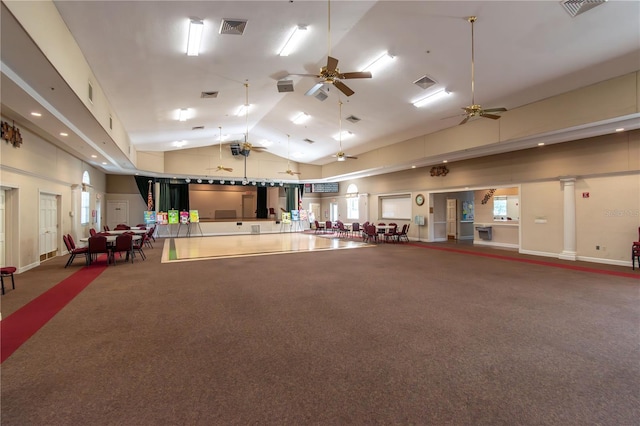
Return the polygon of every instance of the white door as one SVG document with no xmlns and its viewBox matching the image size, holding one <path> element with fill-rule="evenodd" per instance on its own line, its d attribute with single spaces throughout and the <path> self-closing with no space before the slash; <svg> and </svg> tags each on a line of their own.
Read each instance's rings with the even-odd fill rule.
<svg viewBox="0 0 640 426">
<path fill-rule="evenodd" d="M 5 258 L 6 247 L 5 249 L 6 244 L 5 231 L 6 227 L 5 202 L 5 190 L 0 190 L 0 266 L 6 266 L 6 256 Z"/>
<path fill-rule="evenodd" d="M 117 224 L 123 223 L 128 224 L 128 202 L 126 201 L 109 200 L 107 203 L 107 217 L 106 224 L 113 230 Z"/>
<path fill-rule="evenodd" d="M 457 199 L 447 199 L 447 221 L 446 219 L 447 225 L 447 239 L 457 239 L 457 221 L 458 217 L 457 208 Z"/>
<path fill-rule="evenodd" d="M 57 198 L 54 194 L 40 194 L 40 211 L 39 242 L 40 247 L 39 252 L 40 259 L 41 261 L 54 256 L 57 250 L 57 230 L 58 226 L 57 221 Z"/>
<path fill-rule="evenodd" d="M 101 230 L 102 228 L 101 211 L 101 199 L 100 197 L 96 197 L 95 204 L 95 217 L 92 217 L 91 220 L 95 225 L 95 229 L 97 230 Z"/>
<path fill-rule="evenodd" d="M 330 219 L 332 222 L 336 222 L 339 219 L 338 214 L 338 204 L 336 203 L 330 203 Z"/>
<path fill-rule="evenodd" d="M 313 217 L 312 221 L 322 221 L 322 217 L 320 215 L 320 207 L 321 207 L 319 203 L 309 203 L 310 217 L 310 221 L 312 216 Z"/>
</svg>

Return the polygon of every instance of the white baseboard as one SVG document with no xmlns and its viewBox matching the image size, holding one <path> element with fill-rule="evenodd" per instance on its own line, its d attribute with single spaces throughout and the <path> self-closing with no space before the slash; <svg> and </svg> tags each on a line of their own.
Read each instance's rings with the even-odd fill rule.
<svg viewBox="0 0 640 426">
<path fill-rule="evenodd" d="M 31 264 L 23 266 L 18 268 L 17 273 L 22 273 L 40 266 L 40 262 L 38 261 Z"/>
<path fill-rule="evenodd" d="M 631 261 L 618 260 L 612 259 L 600 258 L 585 256 L 580 256 L 576 256 L 576 260 L 586 262 L 594 263 L 607 264 L 617 266 L 631 267 L 632 265 Z M 560 253 L 543 252 L 537 251 L 520 249 L 519 253 L 524 254 L 538 256 L 555 258 L 560 260 Z"/>
<path fill-rule="evenodd" d="M 519 249 L 519 245 L 517 244 L 503 243 L 491 242 L 480 240 L 474 240 L 474 245 L 484 246 L 495 247 L 508 248 Z"/>
</svg>

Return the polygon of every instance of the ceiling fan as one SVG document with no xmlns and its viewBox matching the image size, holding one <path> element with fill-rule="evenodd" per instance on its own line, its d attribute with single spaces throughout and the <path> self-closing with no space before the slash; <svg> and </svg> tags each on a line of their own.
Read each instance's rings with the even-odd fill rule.
<svg viewBox="0 0 640 426">
<path fill-rule="evenodd" d="M 246 95 L 245 106 L 245 111 L 246 131 L 244 135 L 244 141 L 238 141 L 230 142 L 232 152 L 235 156 L 239 154 L 245 157 L 249 155 L 251 151 L 262 152 L 268 148 L 261 146 L 255 146 L 249 142 L 249 124 L 248 120 L 249 106 L 249 84 L 246 82 L 244 83 Z"/>
<path fill-rule="evenodd" d="M 222 166 L 224 165 L 219 165 L 215 168 L 208 168 L 207 170 L 223 171 L 232 172 L 233 168 Z M 220 153 L 219 154 L 221 162 L 222 160 L 222 128 L 223 127 L 219 126 L 220 133 L 219 140 L 219 149 Z"/>
<path fill-rule="evenodd" d="M 283 172 L 278 172 L 281 174 L 287 174 L 291 176 L 300 175 L 301 173 L 302 172 L 293 171 L 291 170 L 290 165 L 290 158 L 289 154 L 290 142 L 290 135 L 287 135 L 288 141 L 288 147 L 287 166 L 287 170 Z"/>
<path fill-rule="evenodd" d="M 471 16 L 466 19 L 471 23 L 471 83 L 472 101 L 471 105 L 462 108 L 465 112 L 465 117 L 459 124 L 461 125 L 466 123 L 470 118 L 479 116 L 480 117 L 488 118 L 496 120 L 502 117 L 491 113 L 508 111 L 505 107 L 483 109 L 481 105 L 475 103 L 475 81 L 474 70 L 475 66 L 474 61 L 474 24 L 477 18 L 476 16 Z"/>
<path fill-rule="evenodd" d="M 363 78 L 372 78 L 372 73 L 367 71 L 357 72 L 351 72 L 341 73 L 337 66 L 339 60 L 331 56 L 331 13 L 330 0 L 328 0 L 328 49 L 327 62 L 326 66 L 321 67 L 319 74 L 289 74 L 294 75 L 319 78 L 321 81 L 317 83 L 305 93 L 305 96 L 312 96 L 326 84 L 332 84 L 345 95 L 350 96 L 356 93 L 341 81 L 341 80 Z"/>
<path fill-rule="evenodd" d="M 359 158 L 351 155 L 348 155 L 343 151 L 342 144 L 342 102 L 343 101 L 339 100 L 339 137 L 338 135 L 339 143 L 339 150 L 333 157 L 337 158 L 337 161 L 344 161 L 347 159 L 355 159 Z"/>
</svg>

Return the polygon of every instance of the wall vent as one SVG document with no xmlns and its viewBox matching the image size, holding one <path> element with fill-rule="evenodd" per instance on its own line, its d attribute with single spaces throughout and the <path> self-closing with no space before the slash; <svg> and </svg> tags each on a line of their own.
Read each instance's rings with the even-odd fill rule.
<svg viewBox="0 0 640 426">
<path fill-rule="evenodd" d="M 572 18 L 587 11 L 599 5 L 606 3 L 607 0 L 565 0 L 560 3 Z"/>
<path fill-rule="evenodd" d="M 351 115 L 347 117 L 346 120 L 351 122 L 353 123 L 357 123 L 362 120 L 361 119 L 353 115 Z"/>
<path fill-rule="evenodd" d="M 221 34 L 239 35 L 243 35 L 246 28 L 247 20 L 237 19 L 222 19 L 221 26 L 219 32 Z"/>
<path fill-rule="evenodd" d="M 304 138 L 306 139 L 303 139 L 303 141 L 308 142 L 306 143 L 312 144 L 316 142 L 308 138 Z"/>
<path fill-rule="evenodd" d="M 413 82 L 415 84 L 423 89 L 427 89 L 437 83 L 433 80 L 425 75 L 419 79 Z"/>
<path fill-rule="evenodd" d="M 217 98 L 217 97 L 219 93 L 218 91 L 204 91 L 202 92 L 201 93 L 201 98 Z"/>
</svg>

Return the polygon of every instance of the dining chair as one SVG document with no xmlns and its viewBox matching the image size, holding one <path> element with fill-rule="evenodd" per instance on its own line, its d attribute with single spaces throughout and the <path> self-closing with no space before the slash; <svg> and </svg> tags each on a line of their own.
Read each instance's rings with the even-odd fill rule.
<svg viewBox="0 0 640 426">
<path fill-rule="evenodd" d="M 333 232 L 333 225 L 332 221 L 328 220 L 326 221 L 325 222 L 325 232 Z"/>
<path fill-rule="evenodd" d="M 149 238 L 148 234 L 144 233 L 142 236 L 138 241 L 133 241 L 132 250 L 132 252 L 135 256 L 135 252 L 139 253 L 142 260 L 146 260 L 146 256 L 143 250 L 144 247 L 146 243 Z"/>
<path fill-rule="evenodd" d="M 401 231 L 398 234 L 398 242 L 406 241 L 407 242 L 409 241 L 408 238 L 407 234 L 409 225 L 407 224 L 403 224 Z"/>
<path fill-rule="evenodd" d="M 75 247 L 75 243 L 70 235 L 63 235 L 63 241 L 66 247 L 69 254 L 69 257 L 66 264 L 65 263 L 65 268 L 72 264 L 73 260 L 79 255 L 85 255 L 85 264 L 88 265 L 88 258 L 87 260 L 88 252 L 88 247 Z"/>
<path fill-rule="evenodd" d="M 638 263 L 639 268 L 640 266 L 640 241 L 637 241 L 632 244 L 632 269 L 635 270 L 635 264 L 636 260 Z"/>
<path fill-rule="evenodd" d="M 16 267 L 10 266 L 6 266 L 8 267 L 4 267 L 0 268 L 0 276 L 1 290 L 1 294 L 5 294 L 4 278 L 10 276 L 11 278 L 12 284 L 12 288 L 15 289 L 14 273 L 17 271 Z"/>
<path fill-rule="evenodd" d="M 351 226 L 351 236 L 362 233 L 361 232 L 360 226 L 359 222 L 353 222 Z"/>
<path fill-rule="evenodd" d="M 116 224 L 115 230 L 129 230 L 130 228 L 131 227 L 125 224 L 118 224 L 117 226 Z"/>
<path fill-rule="evenodd" d="M 338 234 L 338 236 L 347 236 L 348 232 L 348 231 L 342 221 L 337 221 L 336 223 L 336 227 Z"/>
<path fill-rule="evenodd" d="M 315 228 L 315 232 L 316 234 L 320 232 L 321 228 L 319 222 L 320 221 L 315 220 L 314 222 Z"/>
<path fill-rule="evenodd" d="M 125 234 L 118 235 L 115 240 L 115 244 L 110 248 L 110 256 L 114 265 L 116 265 L 116 259 L 115 255 L 119 253 L 121 258 L 124 251 L 125 252 L 127 261 L 130 259 L 133 264 L 133 247 L 132 234 L 128 233 L 123 233 Z"/>
<path fill-rule="evenodd" d="M 102 235 L 97 235 L 88 238 L 88 248 L 89 264 L 97 259 L 97 254 L 107 254 L 107 265 L 109 264 L 110 258 L 110 253 L 108 248 L 106 236 Z"/>
<path fill-rule="evenodd" d="M 103 230 L 106 232 L 110 231 L 110 229 L 108 225 L 104 225 Z"/>
<path fill-rule="evenodd" d="M 390 223 L 389 226 L 393 226 L 386 233 L 385 231 L 383 235 L 385 238 L 385 242 L 389 242 L 389 241 L 393 242 L 396 240 L 397 236 L 397 224 L 395 223 Z"/>
<path fill-rule="evenodd" d="M 97 232 L 94 228 L 90 228 L 90 230 L 89 231 L 91 237 L 96 236 Z"/>
</svg>

